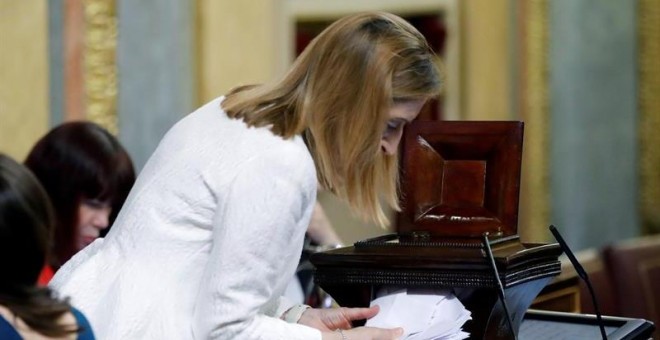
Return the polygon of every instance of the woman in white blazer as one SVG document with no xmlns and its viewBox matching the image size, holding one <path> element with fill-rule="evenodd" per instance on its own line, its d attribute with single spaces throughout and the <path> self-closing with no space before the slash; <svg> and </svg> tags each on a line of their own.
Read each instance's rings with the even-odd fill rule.
<svg viewBox="0 0 660 340">
<path fill-rule="evenodd" d="M 181 120 L 165 136 L 137 180 L 112 229 L 104 240 L 97 240 L 68 262 L 56 275 L 51 284 L 87 315 L 99 339 L 394 339 L 402 334 L 402 329 L 351 328 L 351 321 L 374 316 L 379 308 L 312 309 L 290 303 L 280 298 L 296 267 L 316 196 L 317 183 L 347 202 L 359 214 L 383 225 L 387 223 L 380 198 L 397 210 L 397 149 L 404 125 L 416 117 L 426 101 L 440 93 L 441 80 L 436 58 L 421 34 L 403 19 L 384 12 L 354 14 L 337 20 L 313 40 L 282 79 L 269 84 L 240 87 L 212 101 Z"/>
</svg>

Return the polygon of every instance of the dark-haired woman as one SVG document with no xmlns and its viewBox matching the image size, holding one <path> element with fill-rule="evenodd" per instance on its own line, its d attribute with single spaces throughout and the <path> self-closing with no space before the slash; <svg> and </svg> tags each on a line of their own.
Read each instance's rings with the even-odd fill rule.
<svg viewBox="0 0 660 340">
<path fill-rule="evenodd" d="M 52 215 L 52 208 L 46 194 L 30 171 L 7 156 L 0 154 L 0 267 L 2 271 L 0 282 L 0 339 L 6 340 L 21 339 L 94 339 L 91 328 L 85 317 L 66 302 L 54 298 L 49 288 L 39 288 L 35 286 L 37 278 L 46 258 L 54 221 Z"/>
<path fill-rule="evenodd" d="M 71 122 L 57 126 L 37 142 L 27 157 L 25 164 L 35 175 L 45 189 L 55 209 L 56 224 L 54 245 L 49 263 L 50 267 L 55 271 L 75 254 L 103 234 L 112 223 L 125 200 L 135 180 L 135 173 L 130 157 L 115 137 L 102 127 L 90 122 Z M 50 279 L 47 266 L 40 278 L 40 283 L 46 283 Z"/>
</svg>

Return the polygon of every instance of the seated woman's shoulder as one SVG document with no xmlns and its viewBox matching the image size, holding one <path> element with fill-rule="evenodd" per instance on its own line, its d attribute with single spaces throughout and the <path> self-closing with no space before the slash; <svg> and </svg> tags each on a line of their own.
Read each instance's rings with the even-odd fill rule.
<svg viewBox="0 0 660 340">
<path fill-rule="evenodd" d="M 69 312 L 62 314 L 56 322 L 65 329 L 70 329 L 73 331 L 61 336 L 51 336 L 45 335 L 35 330 L 19 317 L 6 307 L 0 305 L 0 339 L 50 340 L 73 340 L 77 339 L 82 340 L 91 340 L 95 339 L 90 325 L 86 318 L 78 311 L 73 309 Z M 80 330 L 77 332 L 73 330 L 78 329 Z"/>
<path fill-rule="evenodd" d="M 77 340 L 94 340 L 95 338 L 92 328 L 89 322 L 85 316 L 78 310 L 72 307 L 72 314 L 75 318 L 75 322 L 79 330 Z"/>
</svg>

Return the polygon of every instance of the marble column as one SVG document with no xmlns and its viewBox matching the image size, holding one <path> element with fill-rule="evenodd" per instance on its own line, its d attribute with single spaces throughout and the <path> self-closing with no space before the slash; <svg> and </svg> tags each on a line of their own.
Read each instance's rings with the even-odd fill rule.
<svg viewBox="0 0 660 340">
<path fill-rule="evenodd" d="M 136 168 L 140 170 L 151 154 L 166 131 L 179 119 L 194 109 L 196 94 L 194 77 L 195 43 L 195 10 L 194 1 L 166 0 L 147 0 L 143 1 L 117 0 L 118 22 L 118 46 L 117 50 L 118 84 L 118 109 L 119 137 L 133 158 Z"/>
<path fill-rule="evenodd" d="M 636 2 L 613 0 L 554 0 L 550 3 L 550 60 L 549 65 L 551 128 L 549 140 L 550 152 L 551 221 L 560 229 L 569 243 L 576 249 L 600 246 L 639 235 L 638 190 L 637 162 L 638 158 L 637 137 L 636 14 Z"/>
</svg>

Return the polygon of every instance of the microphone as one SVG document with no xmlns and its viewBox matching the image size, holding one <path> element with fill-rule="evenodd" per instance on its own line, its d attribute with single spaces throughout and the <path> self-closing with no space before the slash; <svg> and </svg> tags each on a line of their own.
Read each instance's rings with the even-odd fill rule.
<svg viewBox="0 0 660 340">
<path fill-rule="evenodd" d="M 505 297 L 505 294 L 502 282 L 499 277 L 499 273 L 496 266 L 493 253 L 490 244 L 488 237 L 489 233 L 485 232 L 483 235 L 483 242 L 486 249 L 486 254 L 489 260 L 490 265 L 493 272 L 494 277 L 497 284 L 497 291 L 504 310 L 509 328 L 510 331 L 514 340 L 517 340 L 517 336 L 514 330 L 513 325 Z"/>
<path fill-rule="evenodd" d="M 597 319 L 602 337 L 603 340 L 607 340 L 607 334 L 606 336 L 604 325 L 596 297 L 587 273 L 581 265 L 576 258 L 574 254 L 570 249 L 568 245 L 560 234 L 558 230 L 553 226 L 555 225 L 550 225 L 549 228 L 554 237 L 559 244 L 563 251 L 567 256 L 578 275 L 586 284 L 588 289 L 591 296 Z"/>
</svg>

